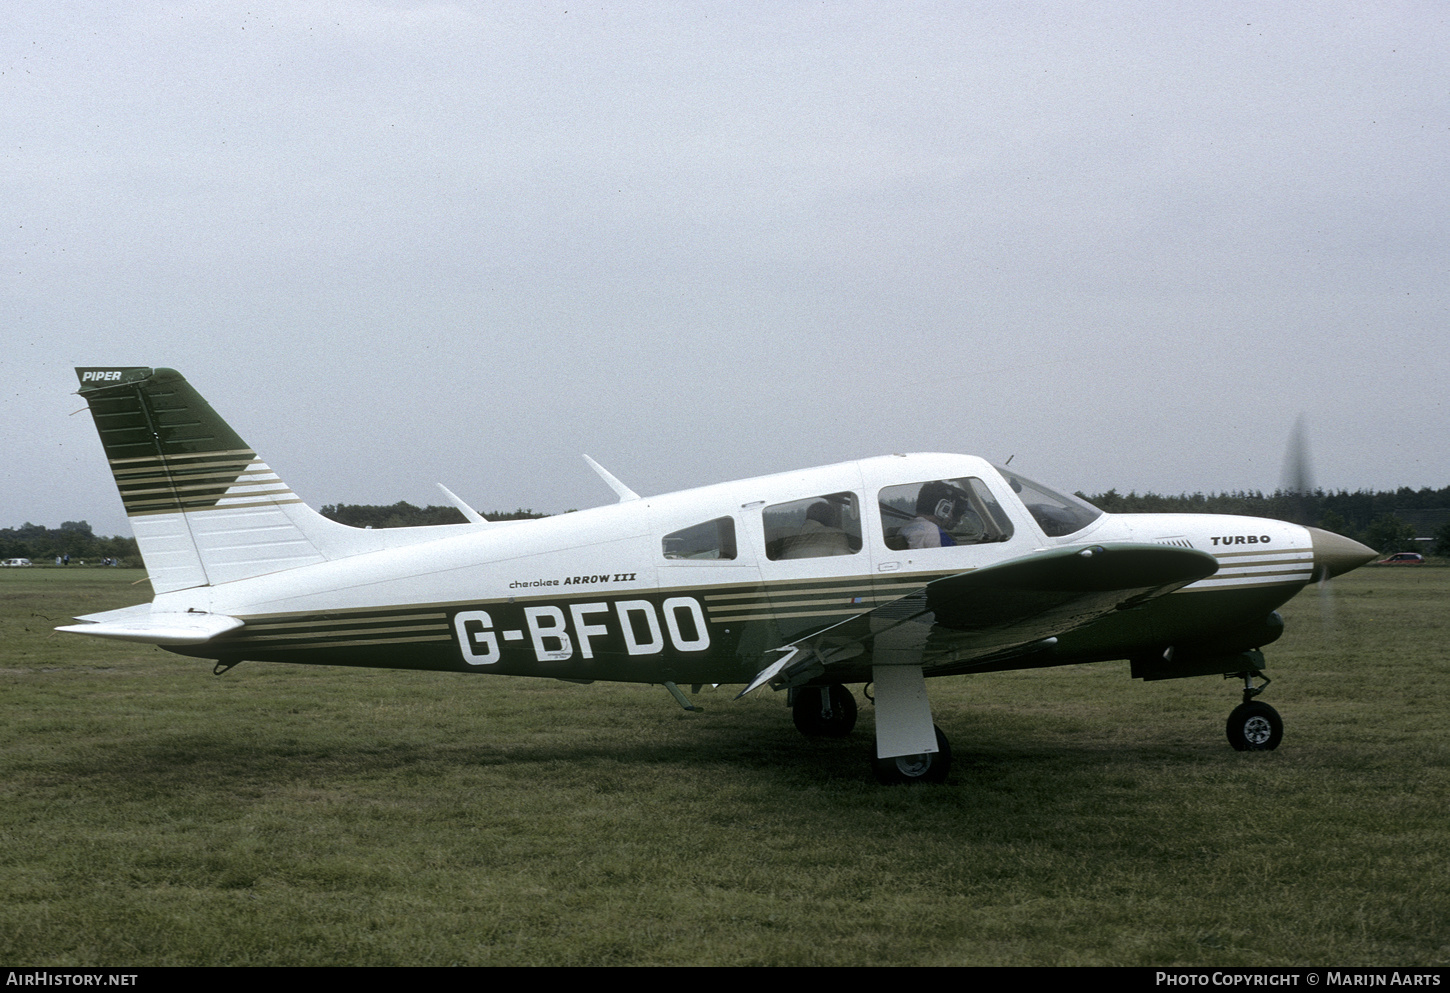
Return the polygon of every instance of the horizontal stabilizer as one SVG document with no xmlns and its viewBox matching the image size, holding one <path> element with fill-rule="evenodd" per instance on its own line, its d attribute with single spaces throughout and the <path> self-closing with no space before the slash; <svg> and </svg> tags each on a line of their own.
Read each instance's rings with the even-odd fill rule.
<svg viewBox="0 0 1450 993">
<path fill-rule="evenodd" d="M 199 612 L 153 611 L 149 604 L 136 607 L 90 615 L 78 619 L 88 623 L 57 627 L 58 631 L 157 645 L 198 645 L 245 625 L 241 619 L 226 615 Z"/>
</svg>

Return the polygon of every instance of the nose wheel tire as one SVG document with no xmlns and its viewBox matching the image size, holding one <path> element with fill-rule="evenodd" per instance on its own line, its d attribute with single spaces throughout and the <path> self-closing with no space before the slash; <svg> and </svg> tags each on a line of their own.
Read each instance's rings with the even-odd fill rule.
<svg viewBox="0 0 1450 993">
<path fill-rule="evenodd" d="M 1241 704 L 1232 711 L 1227 721 L 1226 732 L 1230 744 L 1236 751 L 1268 751 L 1277 748 L 1282 738 L 1283 724 L 1278 712 L 1267 704 L 1258 701 Z"/>
<path fill-rule="evenodd" d="M 934 726 L 938 752 L 893 757 L 884 759 L 878 758 L 872 760 L 873 771 L 881 785 L 901 785 L 915 783 L 945 783 L 951 764 L 951 752 L 948 740 L 939 728 Z"/>
</svg>

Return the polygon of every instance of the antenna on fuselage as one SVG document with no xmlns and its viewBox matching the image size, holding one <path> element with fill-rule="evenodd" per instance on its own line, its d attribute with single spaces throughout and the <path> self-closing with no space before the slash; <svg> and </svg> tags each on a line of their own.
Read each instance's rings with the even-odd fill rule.
<svg viewBox="0 0 1450 993">
<path fill-rule="evenodd" d="M 481 524 L 494 524 L 485 518 L 440 482 L 436 484 L 449 500 L 465 517 L 470 523 Z"/>
<path fill-rule="evenodd" d="M 619 497 L 619 502 L 623 502 L 640 499 L 639 495 L 629 488 L 607 470 L 585 453 L 583 458 L 590 466 Z"/>
</svg>

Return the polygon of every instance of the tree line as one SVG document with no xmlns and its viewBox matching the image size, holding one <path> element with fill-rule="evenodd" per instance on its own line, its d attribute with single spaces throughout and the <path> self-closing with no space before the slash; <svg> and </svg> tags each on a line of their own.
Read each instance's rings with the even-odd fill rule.
<svg viewBox="0 0 1450 993">
<path fill-rule="evenodd" d="M 99 564 L 104 560 L 115 560 L 118 564 L 139 566 L 141 562 L 135 538 L 119 536 L 107 537 L 96 536 L 87 521 L 65 521 L 57 528 L 49 528 L 28 522 L 17 528 L 0 528 L 0 559 L 25 558 L 37 562 L 68 558 L 73 563 Z"/>
<path fill-rule="evenodd" d="M 136 538 L 127 536 L 102 537 L 95 534 L 91 525 L 84 520 L 63 522 L 57 529 L 29 522 L 20 526 L 0 529 L 0 559 L 27 559 L 37 563 L 69 558 L 70 564 L 98 564 L 105 560 L 113 560 L 121 566 L 142 566 Z M 391 506 L 354 505 L 340 504 L 324 506 L 320 511 L 324 516 L 349 526 L 383 528 L 466 523 L 462 513 L 452 506 L 430 506 L 421 508 L 401 501 Z M 511 511 L 491 511 L 484 514 L 489 520 L 516 520 L 540 518 L 548 515 L 521 508 Z"/>
<path fill-rule="evenodd" d="M 323 516 L 342 524 L 363 528 L 385 528 L 442 525 L 467 523 L 464 515 L 456 507 L 432 505 L 421 508 L 404 501 L 391 505 L 353 505 L 343 504 L 325 505 L 319 510 Z M 510 521 L 542 518 L 550 515 L 527 509 L 519 508 L 513 511 L 489 511 L 480 513 L 489 521 Z"/>
</svg>

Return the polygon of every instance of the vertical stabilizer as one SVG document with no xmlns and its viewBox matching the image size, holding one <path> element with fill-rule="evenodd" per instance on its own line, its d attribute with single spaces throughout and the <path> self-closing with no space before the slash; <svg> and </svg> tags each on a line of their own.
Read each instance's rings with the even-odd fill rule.
<svg viewBox="0 0 1450 993">
<path fill-rule="evenodd" d="M 309 509 L 175 370 L 138 367 L 79 367 L 80 395 L 87 401 L 156 593 L 227 582 L 315 563 L 325 559 L 317 533 L 337 526 Z"/>
</svg>

